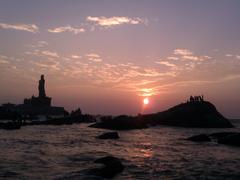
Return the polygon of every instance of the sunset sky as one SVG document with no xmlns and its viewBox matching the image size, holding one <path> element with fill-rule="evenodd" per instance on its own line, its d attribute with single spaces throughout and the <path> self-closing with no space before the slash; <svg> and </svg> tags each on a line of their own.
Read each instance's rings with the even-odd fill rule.
<svg viewBox="0 0 240 180">
<path fill-rule="evenodd" d="M 21 103 L 25 97 L 38 96 L 37 84 L 41 74 L 45 74 L 47 95 L 53 98 L 53 106 L 64 106 L 68 110 L 80 107 L 84 113 L 103 114 L 131 114 L 155 112 L 165 110 L 172 106 L 186 101 L 190 95 L 204 95 L 205 99 L 211 101 L 224 116 L 231 118 L 240 118 L 240 112 L 240 13 L 240 0 L 234 0 L 114 0 L 41 0 L 37 1 L 29 0 L 0 0 L 0 103 L 10 102 L 15 103 Z M 143 97 L 149 97 L 149 104 L 143 107 Z"/>
</svg>

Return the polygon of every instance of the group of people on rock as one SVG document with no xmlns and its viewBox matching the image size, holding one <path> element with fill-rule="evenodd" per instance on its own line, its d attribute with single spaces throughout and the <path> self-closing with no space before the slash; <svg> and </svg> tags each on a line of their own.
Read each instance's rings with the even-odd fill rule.
<svg viewBox="0 0 240 180">
<path fill-rule="evenodd" d="M 190 98 L 190 102 L 197 102 L 204 101 L 204 99 L 203 95 L 199 96 L 192 96 L 191 94 Z"/>
</svg>

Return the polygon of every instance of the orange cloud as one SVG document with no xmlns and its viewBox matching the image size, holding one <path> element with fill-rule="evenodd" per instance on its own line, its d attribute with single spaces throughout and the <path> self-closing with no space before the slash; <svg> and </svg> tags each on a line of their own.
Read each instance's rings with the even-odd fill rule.
<svg viewBox="0 0 240 180">
<path fill-rule="evenodd" d="M 100 56 L 100 55 L 93 53 L 89 53 L 91 54 L 87 54 L 86 57 L 88 57 L 88 60 L 96 62 L 102 62 L 102 60 Z"/>
<path fill-rule="evenodd" d="M 45 51 L 40 52 L 44 55 L 55 58 L 58 58 L 59 56 L 56 52 L 52 52 L 47 50 Z"/>
<path fill-rule="evenodd" d="M 76 28 L 72 27 L 69 25 L 67 26 L 59 27 L 51 29 L 48 29 L 48 32 L 55 33 L 71 32 L 73 32 L 75 34 L 77 34 L 82 33 L 86 31 L 85 29 L 80 27 Z"/>
<path fill-rule="evenodd" d="M 26 31 L 34 33 L 38 32 L 39 28 L 34 24 L 10 24 L 0 23 L 0 28 L 5 29 L 12 29 L 17 30 Z"/>
<path fill-rule="evenodd" d="M 175 55 L 179 55 L 181 58 L 181 59 L 185 60 L 196 61 L 202 61 L 207 60 L 212 58 L 209 56 L 204 55 L 206 56 L 197 56 L 191 51 L 187 49 L 175 49 L 174 52 Z"/>
<path fill-rule="evenodd" d="M 88 16 L 86 19 L 86 20 L 97 24 L 97 25 L 104 26 L 114 26 L 124 24 L 130 24 L 134 25 L 144 23 L 145 21 L 143 19 L 139 18 L 132 18 L 121 16 L 120 16 L 106 17 L 103 16 L 97 17 Z"/>
</svg>

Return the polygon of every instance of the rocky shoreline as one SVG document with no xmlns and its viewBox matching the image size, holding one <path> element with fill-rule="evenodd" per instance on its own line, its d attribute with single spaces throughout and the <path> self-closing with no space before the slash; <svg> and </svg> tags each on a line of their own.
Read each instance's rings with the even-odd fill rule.
<svg viewBox="0 0 240 180">
<path fill-rule="evenodd" d="M 190 137 L 185 140 L 187 140 L 197 142 L 217 142 L 218 144 L 222 144 L 227 145 L 240 147 L 240 133 L 238 132 L 216 132 L 218 133 L 206 134 L 201 134 L 193 136 Z"/>
</svg>

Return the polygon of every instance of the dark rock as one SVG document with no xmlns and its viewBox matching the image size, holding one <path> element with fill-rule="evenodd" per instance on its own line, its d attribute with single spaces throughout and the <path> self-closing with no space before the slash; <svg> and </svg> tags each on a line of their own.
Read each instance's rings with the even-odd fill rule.
<svg viewBox="0 0 240 180">
<path fill-rule="evenodd" d="M 166 111 L 155 114 L 149 115 L 146 118 L 151 120 L 152 125 L 159 125 L 157 124 L 175 126 L 188 127 L 209 128 L 228 128 L 233 127 L 229 120 L 228 120 L 219 113 L 216 109 L 214 105 L 209 102 L 205 101 L 201 101 L 197 102 L 193 102 L 183 103 L 178 105 L 171 108 Z"/>
<path fill-rule="evenodd" d="M 104 165 L 104 167 L 100 169 L 98 169 L 95 173 L 95 174 L 104 178 L 112 178 L 117 175 L 117 174 L 122 172 L 124 170 L 124 166 L 121 162 L 120 159 L 117 158 L 112 156 L 108 156 L 95 160 L 95 163 L 99 163 Z"/>
<path fill-rule="evenodd" d="M 90 127 L 99 128 L 109 129 L 114 130 L 125 130 L 136 129 L 140 129 L 147 128 L 147 122 L 142 119 L 141 119 L 137 117 L 122 115 L 112 118 L 106 118 L 100 119 L 103 121 L 93 124 L 94 125 L 90 125 Z"/>
<path fill-rule="evenodd" d="M 228 136 L 238 134 L 237 132 L 216 132 L 218 133 L 213 133 L 209 135 L 211 137 L 216 139 L 220 139 Z"/>
<path fill-rule="evenodd" d="M 207 128 L 229 128 L 233 127 L 229 120 L 227 119 L 218 112 L 214 105 L 209 102 L 205 101 L 199 101 L 195 102 L 189 102 L 180 104 L 169 109 L 165 111 L 157 113 L 135 116 L 127 116 L 123 115 L 118 117 L 105 119 L 100 122 L 94 124 L 89 127 L 110 129 L 119 130 L 138 129 L 142 128 L 146 128 L 150 126 L 163 125 L 175 126 L 184 127 Z"/>
<path fill-rule="evenodd" d="M 221 137 L 218 141 L 218 143 L 227 145 L 236 146 L 240 147 L 240 133 L 234 133 L 236 134 L 226 136 L 222 138 Z"/>
<path fill-rule="evenodd" d="M 197 142 L 210 142 L 211 140 L 216 141 L 218 142 L 216 143 L 222 144 L 234 146 L 236 146 L 240 147 L 240 133 L 238 132 L 219 132 L 217 133 L 213 133 L 208 135 L 206 134 L 202 134 L 194 136 L 187 138 L 187 140 L 189 140 Z"/>
<path fill-rule="evenodd" d="M 208 135 L 204 134 L 200 134 L 200 135 L 193 136 L 186 139 L 188 140 L 196 142 L 210 142 L 211 140 Z"/>
<path fill-rule="evenodd" d="M 107 132 L 105 133 L 104 133 L 97 137 L 97 138 L 102 139 L 119 139 L 120 138 L 118 134 L 118 132 Z"/>
<path fill-rule="evenodd" d="M 6 123 L 1 123 L 0 125 L 0 129 L 10 130 L 14 130 L 22 128 L 21 127 L 21 122 L 8 122 Z"/>
</svg>

